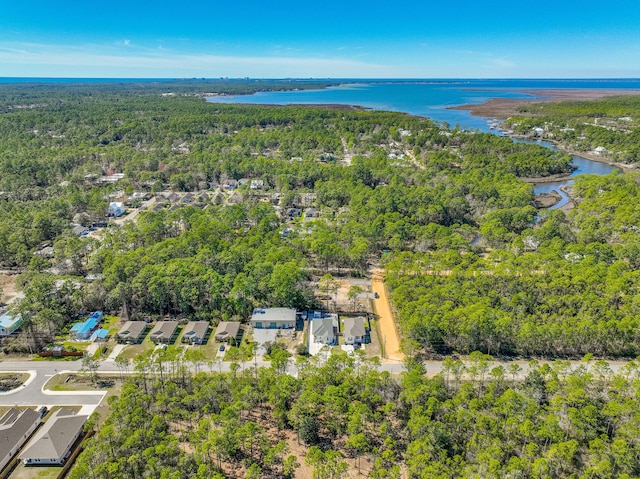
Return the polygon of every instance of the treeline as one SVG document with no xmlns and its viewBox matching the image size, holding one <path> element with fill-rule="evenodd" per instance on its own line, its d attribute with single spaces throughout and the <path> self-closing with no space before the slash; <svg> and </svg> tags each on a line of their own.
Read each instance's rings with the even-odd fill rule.
<svg viewBox="0 0 640 479">
<path fill-rule="evenodd" d="M 596 100 L 551 102 L 529 105 L 518 110 L 527 116 L 515 116 L 508 119 L 505 124 L 519 134 L 531 134 L 534 128 L 543 128 L 542 136 L 551 139 L 577 151 L 592 151 L 599 147 L 607 149 L 603 154 L 609 158 L 630 163 L 637 163 L 640 159 L 640 96 L 614 96 Z"/>
<path fill-rule="evenodd" d="M 446 360 L 443 372 L 428 378 L 425 369 L 413 361 L 398 381 L 357 356 L 331 355 L 323 366 L 304 361 L 296 365 L 297 376 L 284 374 L 282 357 L 269 368 L 235 367 L 233 373 L 189 373 L 181 354 L 163 353 L 150 363 L 148 358 L 136 364 L 136 373 L 126 382 L 120 397 L 110 397 L 111 414 L 77 460 L 70 478 L 154 477 L 165 478 L 279 478 L 287 477 L 346 478 L 351 470 L 372 478 L 448 479 L 458 477 L 517 478 L 631 478 L 640 475 L 640 453 L 637 385 L 640 374 L 636 361 L 615 372 L 604 361 L 590 362 L 574 367 L 563 361 L 541 366 L 533 361 L 524 372 L 517 364 L 506 368 L 493 363 L 492 357 L 475 352 L 468 363 Z"/>
<path fill-rule="evenodd" d="M 448 250 L 429 253 L 396 253 L 387 265 L 387 277 L 403 334 L 417 341 L 428 350 L 440 352 L 456 351 L 463 353 L 479 350 L 493 354 L 556 357 L 577 357 L 589 353 L 604 356 L 634 357 L 640 353 L 640 307 L 636 292 L 640 282 L 640 239 L 637 226 L 640 189 L 635 175 L 613 175 L 577 177 L 574 191 L 580 204 L 567 219 L 561 212 L 548 212 L 534 228 L 526 226 L 519 235 L 489 236 L 495 248 L 487 256 Z"/>
</svg>

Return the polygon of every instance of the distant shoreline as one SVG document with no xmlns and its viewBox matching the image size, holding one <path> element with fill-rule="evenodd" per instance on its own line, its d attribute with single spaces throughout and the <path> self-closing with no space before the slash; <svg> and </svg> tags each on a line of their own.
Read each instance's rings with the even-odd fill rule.
<svg viewBox="0 0 640 479">
<path fill-rule="evenodd" d="M 487 118 L 492 118 L 503 120 L 513 116 L 531 116 L 531 114 L 519 112 L 517 109 L 522 106 L 540 103 L 573 100 L 593 100 L 610 96 L 640 96 L 640 90 L 590 89 L 550 89 L 548 90 L 523 90 L 519 93 L 534 95 L 536 99 L 520 99 L 494 98 L 480 104 L 468 104 L 451 107 L 447 109 L 469 111 L 471 115 Z M 614 166 L 623 171 L 639 171 L 637 166 L 614 161 L 588 151 L 577 151 L 552 139 L 545 138 L 544 141 L 551 143 L 562 152 L 584 158 L 588 160 Z M 561 180 L 564 178 L 553 178 L 549 177 L 535 181 L 525 180 L 531 183 L 542 183 Z M 528 138 L 521 135 L 505 135 L 512 138 Z"/>
<path fill-rule="evenodd" d="M 521 106 L 546 102 L 553 102 L 571 100 L 592 100 L 610 96 L 635 95 L 640 96 L 640 90 L 592 89 L 538 89 L 536 90 L 525 90 L 519 91 L 519 93 L 531 95 L 537 97 L 530 99 L 498 98 L 493 98 L 481 104 L 468 104 L 450 107 L 446 108 L 452 110 L 464 110 L 469 111 L 471 115 L 492 118 L 500 119 L 504 120 L 512 116 L 527 116 L 530 114 L 518 112 L 517 108 Z"/>
</svg>

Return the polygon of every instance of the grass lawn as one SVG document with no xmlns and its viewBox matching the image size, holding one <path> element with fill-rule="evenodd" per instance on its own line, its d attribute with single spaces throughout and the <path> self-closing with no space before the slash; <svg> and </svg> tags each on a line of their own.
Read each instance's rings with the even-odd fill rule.
<svg viewBox="0 0 640 479">
<path fill-rule="evenodd" d="M 120 328 L 116 326 L 120 318 L 118 316 L 106 315 L 105 314 L 104 319 L 101 328 L 108 330 L 110 335 L 115 335 Z"/>
<path fill-rule="evenodd" d="M 10 479 L 56 479 L 62 470 L 62 466 L 51 466 L 27 467 L 20 462 L 10 476 Z"/>
<path fill-rule="evenodd" d="M 141 354 L 154 349 L 155 345 L 150 339 L 146 338 L 139 344 L 135 344 L 129 345 L 120 353 L 119 357 L 130 360 L 132 360 L 137 356 Z"/>
</svg>

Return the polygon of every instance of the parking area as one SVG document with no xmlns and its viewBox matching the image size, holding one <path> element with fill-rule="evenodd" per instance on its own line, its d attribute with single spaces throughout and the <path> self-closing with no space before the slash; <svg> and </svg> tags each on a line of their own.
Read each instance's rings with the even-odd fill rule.
<svg viewBox="0 0 640 479">
<path fill-rule="evenodd" d="M 253 333 L 253 340 L 258 344 L 257 351 L 257 356 L 263 356 L 266 352 L 265 343 L 274 341 L 278 338 L 278 334 L 279 330 L 275 329 L 254 329 L 252 335 Z"/>
</svg>

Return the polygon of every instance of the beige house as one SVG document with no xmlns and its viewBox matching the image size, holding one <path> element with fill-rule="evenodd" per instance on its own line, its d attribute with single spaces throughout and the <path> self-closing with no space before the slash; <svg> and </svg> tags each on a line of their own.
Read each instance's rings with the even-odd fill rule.
<svg viewBox="0 0 640 479">
<path fill-rule="evenodd" d="M 83 431 L 83 427 L 89 416 L 79 416 L 72 410 L 63 408 L 56 411 L 36 434 L 33 439 L 25 449 L 18 457 L 25 465 L 48 465 L 63 464 L 70 455 L 72 447 Z"/>
<path fill-rule="evenodd" d="M 150 333 L 149 338 L 155 343 L 162 343 L 169 344 L 173 341 L 174 335 L 177 329 L 178 325 L 178 321 L 158 321 Z"/>
<path fill-rule="evenodd" d="M 215 340 L 221 342 L 226 342 L 228 343 L 232 340 L 236 340 L 239 334 L 240 328 L 240 322 L 232 322 L 224 321 L 219 323 L 216 329 L 214 336 Z"/>
<path fill-rule="evenodd" d="M 357 317 L 355 318 L 345 318 L 343 322 L 344 326 L 344 331 L 343 333 L 345 341 L 345 344 L 350 345 L 361 344 L 365 341 L 366 330 L 364 324 L 364 317 Z"/>
<path fill-rule="evenodd" d="M 181 342 L 185 343 L 194 344 L 201 344 L 205 341 L 209 326 L 209 323 L 205 321 L 192 321 L 187 324 L 185 329 L 182 335 Z"/>
<path fill-rule="evenodd" d="M 142 321 L 127 321 L 117 334 L 117 341 L 122 343 L 135 344 L 139 343 L 143 338 L 146 330 L 148 326 L 146 322 Z"/>
</svg>

